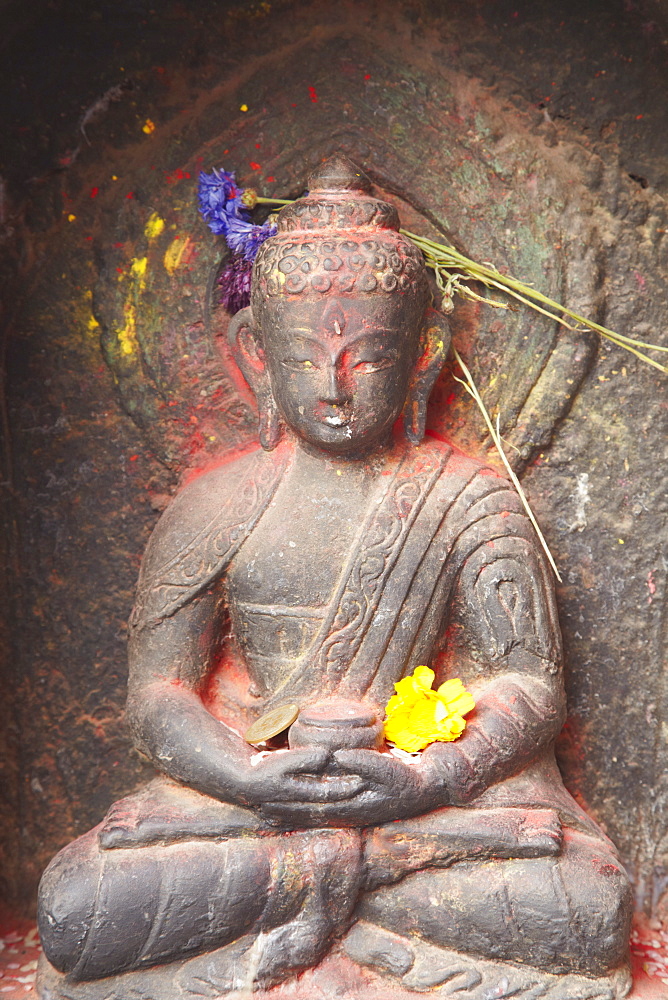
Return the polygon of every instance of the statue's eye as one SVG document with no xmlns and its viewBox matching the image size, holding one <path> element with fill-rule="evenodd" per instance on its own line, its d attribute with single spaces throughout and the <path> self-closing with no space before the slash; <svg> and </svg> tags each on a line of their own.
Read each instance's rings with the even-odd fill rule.
<svg viewBox="0 0 668 1000">
<path fill-rule="evenodd" d="M 316 371 L 318 366 L 308 359 L 301 359 L 289 358 L 282 361 L 283 366 L 293 371 L 303 372 Z"/>
<path fill-rule="evenodd" d="M 356 374 L 373 374 L 387 369 L 393 366 L 395 362 L 394 359 L 388 358 L 383 358 L 375 361 L 359 361 L 354 366 L 354 370 Z"/>
</svg>

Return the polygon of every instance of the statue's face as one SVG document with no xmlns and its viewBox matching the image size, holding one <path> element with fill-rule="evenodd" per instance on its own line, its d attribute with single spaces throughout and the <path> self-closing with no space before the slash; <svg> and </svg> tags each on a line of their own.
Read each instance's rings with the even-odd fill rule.
<svg viewBox="0 0 668 1000">
<path fill-rule="evenodd" d="M 302 439 L 328 452 L 342 455 L 365 451 L 389 438 L 393 424 L 403 409 L 416 356 L 421 318 L 411 297 L 367 296 L 355 298 L 328 296 L 317 299 L 271 299 L 263 310 L 262 345 L 274 396 L 285 421 Z"/>
</svg>

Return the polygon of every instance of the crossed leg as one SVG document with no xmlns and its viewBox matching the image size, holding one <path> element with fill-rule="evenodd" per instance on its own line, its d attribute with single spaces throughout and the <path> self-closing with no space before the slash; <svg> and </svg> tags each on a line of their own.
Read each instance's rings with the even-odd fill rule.
<svg viewBox="0 0 668 1000">
<path fill-rule="evenodd" d="M 414 935 L 440 947 L 497 960 L 526 963 L 553 973 L 579 973 L 600 977 L 626 961 L 629 940 L 630 884 L 619 862 L 604 841 L 566 828 L 561 854 L 551 857 L 459 862 L 446 869 L 419 871 L 394 884 L 364 894 L 354 916 L 408 937 Z"/>
<path fill-rule="evenodd" d="M 347 929 L 360 889 L 362 873 L 361 834 L 354 830 L 302 831 L 267 837 L 239 837 L 222 841 L 188 841 L 175 844 L 124 849 L 100 850 L 96 828 L 63 849 L 45 871 L 40 887 L 39 928 L 45 955 L 52 966 L 74 982 L 92 980 L 212 951 L 249 933 L 264 932 L 268 936 L 257 978 L 268 983 L 317 963 L 335 939 Z"/>
<path fill-rule="evenodd" d="M 364 892 L 371 868 L 368 833 L 366 858 L 360 830 L 306 830 L 267 836 L 242 836 L 220 841 L 193 840 L 169 845 L 100 850 L 96 829 L 62 850 L 45 872 L 40 889 L 39 921 L 44 950 L 49 962 L 73 982 L 91 980 L 211 952 L 248 934 L 265 934 L 259 980 L 269 984 L 318 963 L 333 941 L 346 931 L 354 916 L 405 936 L 416 936 L 440 947 L 492 959 L 524 963 L 553 972 L 578 972 L 597 977 L 624 962 L 628 939 L 629 881 L 605 841 L 566 829 L 563 848 L 553 856 L 459 861 L 446 868 L 436 857 L 419 859 L 419 842 L 409 844 L 410 854 L 382 887 Z M 397 823 L 384 828 L 396 833 Z M 424 827 L 431 819 L 415 822 Z"/>
</svg>

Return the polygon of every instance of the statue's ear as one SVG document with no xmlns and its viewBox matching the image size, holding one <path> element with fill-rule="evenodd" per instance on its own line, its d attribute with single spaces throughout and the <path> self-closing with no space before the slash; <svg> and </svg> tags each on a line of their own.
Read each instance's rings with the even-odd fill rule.
<svg viewBox="0 0 668 1000">
<path fill-rule="evenodd" d="M 265 450 L 273 450 L 280 440 L 281 430 L 279 414 L 273 394 L 265 359 L 265 355 L 254 320 L 251 307 L 246 307 L 235 314 L 228 327 L 228 340 L 233 357 L 256 398 L 258 409 L 260 443 Z"/>
<path fill-rule="evenodd" d="M 246 307 L 237 312 L 230 321 L 227 335 L 231 352 L 245 379 L 253 391 L 256 392 L 258 380 L 262 380 L 266 374 L 264 360 L 264 352 L 258 341 L 251 307 Z"/>
<path fill-rule="evenodd" d="M 425 431 L 428 399 L 434 384 L 446 360 L 451 338 L 448 322 L 444 314 L 430 307 L 426 312 L 420 341 L 421 351 L 416 363 L 410 385 L 403 416 L 405 433 L 409 441 L 416 446 L 422 441 Z"/>
</svg>

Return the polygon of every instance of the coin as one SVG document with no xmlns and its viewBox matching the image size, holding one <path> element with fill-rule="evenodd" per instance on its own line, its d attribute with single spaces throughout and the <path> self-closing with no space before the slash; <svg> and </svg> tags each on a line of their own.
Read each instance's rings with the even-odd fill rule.
<svg viewBox="0 0 668 1000">
<path fill-rule="evenodd" d="M 295 722 L 299 714 L 299 706 L 293 703 L 280 706 L 264 714 L 249 727 L 244 735 L 245 741 L 251 744 L 256 744 L 269 739 L 281 733 Z"/>
</svg>

